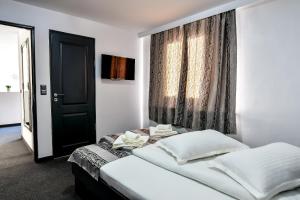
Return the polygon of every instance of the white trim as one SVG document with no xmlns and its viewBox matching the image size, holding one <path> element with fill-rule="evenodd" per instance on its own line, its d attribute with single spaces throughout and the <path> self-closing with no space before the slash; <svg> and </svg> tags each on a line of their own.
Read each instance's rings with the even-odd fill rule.
<svg viewBox="0 0 300 200">
<path fill-rule="evenodd" d="M 144 126 L 144 38 L 140 38 L 139 41 L 139 59 L 140 77 L 140 85 L 139 89 L 140 101 L 140 128 L 143 128 Z"/>
<path fill-rule="evenodd" d="M 186 24 L 218 14 L 241 7 L 254 2 L 258 0 L 235 0 L 228 3 L 209 9 L 190 16 L 180 19 L 164 25 L 154 28 L 150 30 L 138 33 L 138 37 L 143 37 L 163 31 Z"/>
</svg>

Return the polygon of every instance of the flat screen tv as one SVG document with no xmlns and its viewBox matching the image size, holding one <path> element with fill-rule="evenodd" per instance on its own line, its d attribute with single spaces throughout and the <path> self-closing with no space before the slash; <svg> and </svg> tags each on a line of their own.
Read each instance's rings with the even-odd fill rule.
<svg viewBox="0 0 300 200">
<path fill-rule="evenodd" d="M 122 57 L 103 54 L 102 53 L 101 72 L 101 77 L 102 79 L 121 80 L 134 80 L 135 76 L 135 59 Z"/>
</svg>

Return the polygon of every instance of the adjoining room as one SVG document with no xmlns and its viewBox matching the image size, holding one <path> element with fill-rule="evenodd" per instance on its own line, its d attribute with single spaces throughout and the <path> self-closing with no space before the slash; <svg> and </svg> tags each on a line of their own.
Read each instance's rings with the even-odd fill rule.
<svg viewBox="0 0 300 200">
<path fill-rule="evenodd" d="M 18 24 L 3 22 L 1 20 L 0 25 L 0 153 L 0 169 L 2 173 L 7 174 L 1 178 L 6 179 L 10 172 L 17 170 L 19 166 L 24 166 L 29 162 L 33 162 L 35 155 L 34 137 L 35 130 L 34 126 L 35 114 L 34 88 L 32 79 L 33 75 L 33 55 L 32 40 L 33 30 L 29 27 Z M 14 177 L 22 178 L 16 173 Z M 9 188 L 1 183 L 1 187 Z"/>
<path fill-rule="evenodd" d="M 10 145 L 14 146 L 18 144 L 21 146 L 26 144 L 26 148 L 32 153 L 34 149 L 33 146 L 33 117 L 32 88 L 31 45 L 31 31 L 26 29 L 17 27 L 0 24 L 0 96 L 0 141 L 0 148 L 9 149 Z M 13 151 L 12 147 L 11 151 Z"/>
</svg>

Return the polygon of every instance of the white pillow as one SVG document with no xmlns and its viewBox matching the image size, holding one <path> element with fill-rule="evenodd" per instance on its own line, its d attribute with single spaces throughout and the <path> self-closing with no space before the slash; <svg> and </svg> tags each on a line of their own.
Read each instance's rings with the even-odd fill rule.
<svg viewBox="0 0 300 200">
<path fill-rule="evenodd" d="M 248 148 L 247 146 L 229 137 L 228 137 L 221 133 L 214 130 L 206 130 L 202 131 L 198 131 L 185 133 L 171 137 L 158 141 L 157 145 L 169 153 L 174 156 L 179 164 L 183 164 L 190 160 L 213 156 L 216 155 L 231 152 Z"/>
<path fill-rule="evenodd" d="M 300 185 L 300 148 L 284 143 L 274 143 L 272 144 L 257 148 L 243 151 L 230 153 L 216 158 L 210 163 L 212 167 L 222 171 L 238 182 L 252 194 L 257 199 L 269 199 L 281 192 L 295 188 Z"/>
</svg>

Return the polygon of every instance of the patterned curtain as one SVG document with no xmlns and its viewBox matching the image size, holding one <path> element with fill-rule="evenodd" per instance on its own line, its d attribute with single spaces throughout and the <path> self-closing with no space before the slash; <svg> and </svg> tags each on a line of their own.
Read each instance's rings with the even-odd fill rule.
<svg viewBox="0 0 300 200">
<path fill-rule="evenodd" d="M 209 129 L 214 129 L 227 134 L 236 132 L 235 115 L 236 73 L 237 54 L 236 47 L 236 32 L 235 11 L 230 11 L 217 15 L 156 34 L 151 36 L 151 49 L 149 107 L 149 118 L 159 123 L 168 123 L 198 130 Z"/>
</svg>

